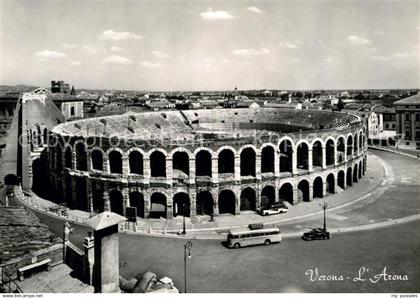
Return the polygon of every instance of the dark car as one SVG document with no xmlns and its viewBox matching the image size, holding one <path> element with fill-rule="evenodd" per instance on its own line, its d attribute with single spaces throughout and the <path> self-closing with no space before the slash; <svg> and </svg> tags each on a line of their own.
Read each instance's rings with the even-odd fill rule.
<svg viewBox="0 0 420 298">
<path fill-rule="evenodd" d="M 312 231 L 306 232 L 304 233 L 302 237 L 302 239 L 307 241 L 316 240 L 321 240 L 330 239 L 331 237 L 330 233 L 326 230 L 322 228 L 314 228 L 310 230 Z"/>
</svg>

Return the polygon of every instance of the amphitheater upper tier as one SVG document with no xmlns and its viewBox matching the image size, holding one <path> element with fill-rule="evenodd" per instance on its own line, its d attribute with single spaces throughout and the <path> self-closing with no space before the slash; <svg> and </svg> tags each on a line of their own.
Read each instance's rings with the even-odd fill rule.
<svg viewBox="0 0 420 298">
<path fill-rule="evenodd" d="M 284 134 L 310 132 L 333 129 L 337 130 L 349 128 L 360 121 L 358 116 L 344 113 L 316 110 L 304 110 L 259 108 L 257 109 L 227 109 L 205 110 L 171 111 L 136 113 L 127 113 L 122 115 L 93 118 L 64 123 L 54 128 L 53 132 L 60 135 L 85 138 L 93 137 L 114 138 L 144 142 L 141 147 L 155 146 L 158 141 L 160 146 L 170 147 L 180 145 L 189 147 L 188 144 L 198 143 L 208 146 L 231 140 L 248 142 L 252 139 L 258 138 L 264 142 L 264 138 L 271 138 L 275 135 L 280 136 Z"/>
</svg>

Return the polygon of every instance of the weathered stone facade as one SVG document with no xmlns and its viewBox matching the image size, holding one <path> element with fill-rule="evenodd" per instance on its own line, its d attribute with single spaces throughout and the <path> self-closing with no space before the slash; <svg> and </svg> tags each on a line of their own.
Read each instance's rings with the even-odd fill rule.
<svg viewBox="0 0 420 298">
<path fill-rule="evenodd" d="M 159 215 L 169 218 L 185 212 L 187 216 L 226 213 L 238 214 L 244 210 L 256 210 L 259 206 L 276 201 L 288 201 L 292 204 L 319 198 L 346 188 L 359 180 L 366 172 L 366 154 L 367 146 L 366 129 L 357 116 L 342 114 L 311 111 L 311 128 L 301 122 L 302 129 L 290 119 L 287 123 L 282 122 L 282 115 L 274 116 L 273 109 L 262 111 L 272 123 L 262 123 L 263 115 L 251 115 L 244 109 L 216 111 L 219 113 L 235 113 L 246 120 L 247 127 L 242 129 L 244 123 L 233 120 L 228 124 L 218 116 L 214 119 L 203 121 L 195 126 L 188 113 L 181 113 L 187 121 L 183 125 L 175 121 L 174 125 L 179 127 L 180 133 L 190 129 L 188 137 L 202 129 L 207 129 L 206 133 L 232 130 L 231 138 L 206 136 L 198 142 L 181 142 L 160 143 L 153 140 L 146 144 L 144 139 L 134 140 L 123 136 L 106 136 L 94 133 L 84 133 L 82 124 L 71 122 L 57 126 L 49 136 L 48 157 L 51 191 L 59 201 L 68 203 L 70 207 L 92 212 L 110 210 L 125 215 L 125 207 L 135 206 L 139 217 Z M 283 132 L 290 125 L 300 132 L 280 133 L 269 131 L 263 134 L 264 126 L 273 129 L 281 124 Z M 319 129 L 315 122 L 322 118 L 330 117 L 329 121 L 336 124 L 330 126 L 323 124 L 328 128 Z M 163 113 L 145 113 L 130 117 L 138 122 L 141 117 L 159 118 Z M 165 119 L 175 117 L 171 113 L 179 113 L 174 111 L 165 113 Z M 195 114 L 200 120 L 200 111 L 188 111 Z M 252 126 L 255 131 L 252 139 L 250 133 Z M 109 117 L 102 123 L 113 118 Z"/>
</svg>

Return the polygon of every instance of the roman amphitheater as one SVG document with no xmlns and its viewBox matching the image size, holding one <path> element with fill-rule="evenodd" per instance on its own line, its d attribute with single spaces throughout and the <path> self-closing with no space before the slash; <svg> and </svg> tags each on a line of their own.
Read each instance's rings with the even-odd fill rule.
<svg viewBox="0 0 420 298">
<path fill-rule="evenodd" d="M 125 215 L 125 207 L 137 207 L 137 216 L 144 218 L 163 217 L 169 219 L 179 215 L 193 216 L 200 215 L 238 214 L 253 211 L 260 207 L 276 201 L 286 201 L 293 205 L 315 200 L 346 189 L 362 178 L 366 171 L 367 144 L 364 125 L 358 116 L 344 113 L 316 110 L 302 110 L 258 108 L 254 109 L 232 109 L 198 110 L 134 113 L 73 121 L 57 125 L 50 131 L 40 126 L 29 134 L 32 146 L 43 148 L 43 153 L 32 165 L 34 191 L 58 203 L 66 203 L 69 208 L 93 212 L 108 210 Z"/>
</svg>

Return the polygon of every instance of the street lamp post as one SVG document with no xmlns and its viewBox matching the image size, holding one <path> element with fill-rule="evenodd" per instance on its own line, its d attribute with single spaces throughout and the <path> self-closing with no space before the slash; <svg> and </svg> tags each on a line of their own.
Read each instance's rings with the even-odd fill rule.
<svg viewBox="0 0 420 298">
<path fill-rule="evenodd" d="M 324 201 L 321 205 L 321 206 L 324 211 L 324 224 L 323 228 L 325 232 L 326 230 L 326 212 L 327 206 L 328 206 L 326 202 Z"/>
<path fill-rule="evenodd" d="M 189 241 L 185 243 L 184 248 L 184 292 L 187 293 L 187 254 L 189 259 L 190 257 L 191 259 L 191 252 L 190 254 L 192 247 L 192 243 L 193 242 Z"/>
<path fill-rule="evenodd" d="M 183 229 L 182 234 L 184 234 L 185 236 L 186 232 L 186 227 L 185 223 L 186 209 L 185 211 L 186 207 L 186 205 L 184 202 L 182 206 L 183 206 Z"/>
</svg>

